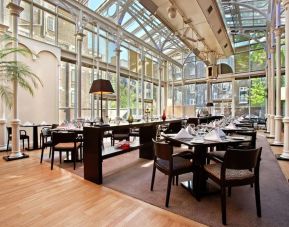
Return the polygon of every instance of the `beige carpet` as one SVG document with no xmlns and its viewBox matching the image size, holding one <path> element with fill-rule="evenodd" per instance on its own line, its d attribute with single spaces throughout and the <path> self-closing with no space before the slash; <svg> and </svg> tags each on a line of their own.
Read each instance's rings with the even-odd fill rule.
<svg viewBox="0 0 289 227">
<path fill-rule="evenodd" d="M 219 194 L 216 194 L 203 197 L 199 203 L 188 191 L 181 186 L 173 186 L 171 191 L 170 208 L 164 208 L 167 182 L 167 177 L 159 172 L 156 173 L 155 189 L 152 193 L 150 190 L 150 185 L 152 169 L 152 161 L 141 159 L 138 158 L 138 151 L 129 153 L 103 161 L 104 177 L 104 186 L 111 188 L 154 205 L 210 226 L 222 226 L 221 221 L 220 199 Z M 263 136 L 258 136 L 258 146 L 263 146 L 260 177 L 262 216 L 262 218 L 257 217 L 255 204 L 254 189 L 249 186 L 237 187 L 232 189 L 232 197 L 227 199 L 227 222 L 229 226 L 288 226 L 289 220 L 288 203 L 289 205 L 289 189 L 288 184 L 277 163 L 266 140 Z M 72 170 L 72 164 L 64 164 L 62 167 L 83 177 L 83 167 L 78 164 L 76 172 Z M 187 180 L 192 178 L 192 174 L 188 174 L 180 177 L 180 181 Z"/>
</svg>

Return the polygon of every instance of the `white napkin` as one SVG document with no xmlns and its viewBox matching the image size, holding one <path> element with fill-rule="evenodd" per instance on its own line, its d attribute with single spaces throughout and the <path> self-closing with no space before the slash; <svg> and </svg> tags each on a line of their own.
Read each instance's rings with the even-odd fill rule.
<svg viewBox="0 0 289 227">
<path fill-rule="evenodd" d="M 193 137 L 193 136 L 189 134 L 186 130 L 182 128 L 177 134 L 174 138 L 177 139 L 192 139 Z"/>
<path fill-rule="evenodd" d="M 29 126 L 34 125 L 32 123 L 27 121 L 28 122 L 26 122 L 22 125 L 26 126 Z"/>
<path fill-rule="evenodd" d="M 236 126 L 232 123 L 229 124 L 229 125 L 224 128 L 228 129 L 236 129 Z"/>
<path fill-rule="evenodd" d="M 226 135 L 222 129 L 218 128 L 215 129 L 217 133 L 222 140 L 226 139 Z"/>
<path fill-rule="evenodd" d="M 186 128 L 186 130 L 190 135 L 194 134 L 194 130 L 189 124 Z"/>
<path fill-rule="evenodd" d="M 236 124 L 240 124 L 240 121 L 238 120 L 234 120 L 233 123 Z"/>
<path fill-rule="evenodd" d="M 41 125 L 46 125 L 48 124 L 44 121 L 39 124 Z"/>
<path fill-rule="evenodd" d="M 205 135 L 204 139 L 206 140 L 215 141 L 221 142 L 222 140 L 217 131 L 218 130 L 213 129 L 215 130 L 213 130 L 206 135 Z"/>
<path fill-rule="evenodd" d="M 243 118 L 245 117 L 241 116 L 236 120 L 241 121 L 245 119 Z"/>
</svg>

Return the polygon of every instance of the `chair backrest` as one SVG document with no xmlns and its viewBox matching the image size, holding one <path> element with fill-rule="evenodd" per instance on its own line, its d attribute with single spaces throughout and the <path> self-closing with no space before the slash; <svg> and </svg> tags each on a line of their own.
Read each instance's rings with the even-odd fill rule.
<svg viewBox="0 0 289 227">
<path fill-rule="evenodd" d="M 112 130 L 112 135 L 119 134 L 128 134 L 128 136 L 130 132 L 130 128 L 122 128 L 120 129 L 116 129 Z"/>
<path fill-rule="evenodd" d="M 77 133 L 71 132 L 53 132 L 52 135 L 52 142 L 53 146 L 59 143 L 64 143 L 75 142 L 77 137 Z"/>
<path fill-rule="evenodd" d="M 165 131 L 165 133 L 178 133 L 182 128 L 182 121 L 178 121 L 180 122 L 171 122 L 168 127 Z"/>
<path fill-rule="evenodd" d="M 41 130 L 42 136 L 45 137 L 50 137 L 51 135 L 51 128 L 45 127 L 44 126 Z"/>
<path fill-rule="evenodd" d="M 165 160 L 171 160 L 173 152 L 173 147 L 169 144 L 163 141 L 156 141 L 153 139 L 152 139 L 154 147 L 154 150 L 155 158 L 157 158 Z"/>
<path fill-rule="evenodd" d="M 7 130 L 8 136 L 12 134 L 12 127 L 7 127 Z"/>
<path fill-rule="evenodd" d="M 255 149 L 228 149 L 225 154 L 224 157 L 224 161 L 222 165 L 222 170 L 227 169 L 235 169 L 240 170 L 244 169 L 245 170 L 252 169 L 257 167 L 259 168 L 260 159 L 261 155 L 262 147 Z"/>
<path fill-rule="evenodd" d="M 60 125 L 58 124 L 52 124 L 51 129 L 54 129 L 58 127 Z"/>
<path fill-rule="evenodd" d="M 239 131 L 234 134 L 249 136 L 251 137 L 250 146 L 252 148 L 256 148 L 256 141 L 257 131 L 255 130 L 251 130 L 253 131 Z"/>
</svg>

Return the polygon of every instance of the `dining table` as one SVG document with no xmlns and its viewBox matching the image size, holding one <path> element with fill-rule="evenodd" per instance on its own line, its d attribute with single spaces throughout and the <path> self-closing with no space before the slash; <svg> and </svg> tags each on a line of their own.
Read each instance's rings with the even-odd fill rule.
<svg viewBox="0 0 289 227">
<path fill-rule="evenodd" d="M 177 139 L 174 134 L 162 134 L 163 138 L 168 141 L 185 145 L 192 151 L 193 155 L 193 163 L 196 168 L 193 172 L 193 176 L 192 180 L 186 181 L 180 184 L 189 191 L 199 200 L 200 196 L 205 195 L 213 191 L 216 191 L 216 189 L 213 185 L 208 182 L 206 177 L 204 174 L 203 167 L 206 163 L 207 155 L 209 149 L 218 145 L 233 146 L 242 143 L 251 141 L 249 136 L 232 137 L 228 136 L 221 141 L 217 141 L 201 139 L 195 137 L 183 139 L 179 138 Z"/>
<path fill-rule="evenodd" d="M 34 150 L 39 149 L 39 145 L 38 138 L 39 134 L 38 133 L 38 128 L 41 127 L 51 127 L 51 124 L 36 124 L 32 123 L 30 124 L 22 124 L 21 127 L 32 128 L 33 130 L 33 141 L 32 148 L 29 150 Z"/>
</svg>

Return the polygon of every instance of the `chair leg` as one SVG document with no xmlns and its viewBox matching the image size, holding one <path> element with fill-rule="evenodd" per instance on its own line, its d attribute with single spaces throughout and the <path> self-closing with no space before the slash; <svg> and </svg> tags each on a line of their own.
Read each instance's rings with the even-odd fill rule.
<svg viewBox="0 0 289 227">
<path fill-rule="evenodd" d="M 78 150 L 76 149 L 73 151 L 72 152 L 71 156 L 75 155 L 74 156 L 73 158 L 74 166 L 74 171 L 76 167 L 76 164 L 77 154 Z"/>
<path fill-rule="evenodd" d="M 54 154 L 54 147 L 52 150 L 51 164 L 51 170 L 53 170 Z"/>
<path fill-rule="evenodd" d="M 169 175 L 168 180 L 167 191 L 166 198 L 166 202 L 165 206 L 168 207 L 169 205 L 170 193 L 171 189 L 171 185 L 173 176 L 171 175 Z"/>
<path fill-rule="evenodd" d="M 51 147 L 49 147 L 49 158 L 51 158 Z"/>
<path fill-rule="evenodd" d="M 228 196 L 231 197 L 231 186 L 229 186 L 228 189 Z"/>
<path fill-rule="evenodd" d="M 10 141 L 8 137 L 7 146 L 7 152 L 9 149 L 9 141 Z"/>
<path fill-rule="evenodd" d="M 40 163 L 42 163 L 43 159 L 44 147 L 42 147 L 41 156 Z"/>
<path fill-rule="evenodd" d="M 178 174 L 177 176 L 176 174 L 176 184 L 178 187 L 179 178 Z"/>
<path fill-rule="evenodd" d="M 24 138 L 22 141 L 23 149 L 24 152 Z"/>
<path fill-rule="evenodd" d="M 259 217 L 261 217 L 261 206 L 260 195 L 260 191 L 259 182 L 260 181 L 256 180 L 255 185 L 255 197 L 256 201 L 257 215 Z"/>
<path fill-rule="evenodd" d="M 223 225 L 226 225 L 226 190 L 225 186 L 221 186 L 221 203 L 222 217 L 222 221 Z"/>
<path fill-rule="evenodd" d="M 62 152 L 60 150 L 59 154 L 60 164 L 62 163 Z"/>
<path fill-rule="evenodd" d="M 27 144 L 28 150 L 30 149 L 29 145 L 30 143 L 29 138 L 27 138 L 28 142 L 28 146 Z"/>
<path fill-rule="evenodd" d="M 151 183 L 151 189 L 149 190 L 153 191 L 154 182 L 155 178 L 156 167 L 154 163 L 153 168 L 152 176 Z"/>
</svg>

